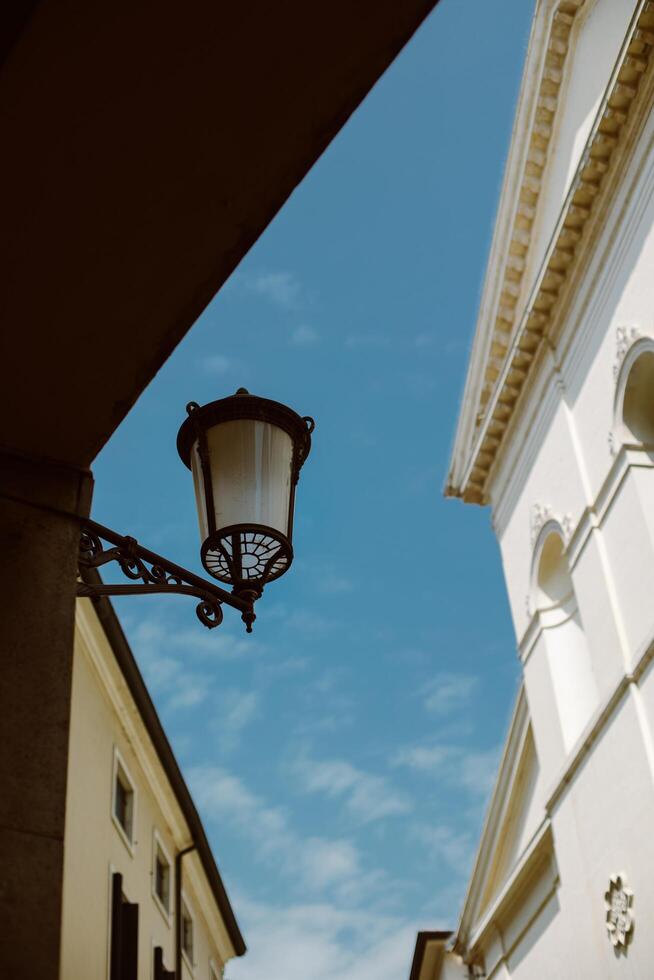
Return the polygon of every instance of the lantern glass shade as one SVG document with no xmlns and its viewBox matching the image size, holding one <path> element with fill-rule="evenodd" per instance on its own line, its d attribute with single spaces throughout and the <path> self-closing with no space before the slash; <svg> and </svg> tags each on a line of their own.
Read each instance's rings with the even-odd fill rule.
<svg viewBox="0 0 654 980">
<path fill-rule="evenodd" d="M 292 534 L 295 490 L 300 468 L 310 449 L 313 420 L 302 417 L 279 403 L 254 396 L 241 388 L 235 395 L 201 407 L 192 402 L 188 407 L 189 417 L 183 424 L 178 435 L 178 448 L 182 459 L 192 470 L 202 543 L 201 556 L 206 570 L 216 578 L 233 586 L 235 591 L 244 589 L 261 591 L 265 583 L 283 574 L 293 561 Z"/>
<path fill-rule="evenodd" d="M 267 422 L 246 419 L 225 422 L 207 430 L 206 436 L 211 476 L 211 489 L 217 529 L 238 525 L 263 525 L 289 537 L 289 528 L 293 443 L 287 432 Z M 196 440 L 191 458 L 202 540 L 206 540 L 210 533 L 203 475 L 198 443 Z"/>
</svg>

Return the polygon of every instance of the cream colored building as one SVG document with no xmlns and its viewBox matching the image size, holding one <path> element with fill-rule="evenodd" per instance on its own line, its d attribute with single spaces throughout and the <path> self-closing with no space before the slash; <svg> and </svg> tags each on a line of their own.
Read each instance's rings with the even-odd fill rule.
<svg viewBox="0 0 654 980">
<path fill-rule="evenodd" d="M 417 949 L 413 980 L 476 976 L 503 980 L 651 978 L 654 972 L 654 377 L 654 4 L 638 0 L 538 0 L 448 480 L 447 494 L 490 507 L 501 552 L 523 678 L 458 927 L 450 940 L 425 940 Z"/>
<path fill-rule="evenodd" d="M 246 949 L 197 813 L 119 623 L 108 599 L 78 601 L 75 633 L 65 847 L 61 967 L 61 980 L 220 980 L 225 962 Z"/>
</svg>

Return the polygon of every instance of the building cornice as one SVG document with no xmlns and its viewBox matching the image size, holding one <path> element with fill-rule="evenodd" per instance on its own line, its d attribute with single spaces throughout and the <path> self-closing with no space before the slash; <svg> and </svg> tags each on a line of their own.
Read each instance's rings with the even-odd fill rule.
<svg viewBox="0 0 654 980">
<path fill-rule="evenodd" d="M 529 729 L 529 714 L 524 687 L 522 683 L 518 692 L 500 765 L 482 829 L 480 842 L 464 902 L 457 933 L 455 949 L 460 952 L 459 946 L 465 946 L 478 912 L 480 900 L 492 865 L 499 828 L 503 825 L 511 799 L 524 752 Z"/>
<path fill-rule="evenodd" d="M 483 352 L 481 336 L 476 337 L 472 361 L 485 365 L 485 387 L 473 386 L 473 366 L 468 377 L 446 494 L 479 504 L 488 503 L 488 480 L 516 406 L 541 346 L 553 330 L 560 298 L 582 263 L 583 246 L 590 236 L 588 229 L 599 209 L 598 200 L 606 194 L 607 174 L 615 169 L 616 151 L 629 128 L 626 123 L 633 117 L 643 76 L 649 67 L 654 41 L 654 3 L 650 0 L 640 0 L 635 12 L 540 268 L 517 325 L 506 320 L 500 345 L 497 323 L 487 335 L 487 349 Z M 512 309 L 516 307 L 523 272 L 515 267 L 513 242 L 507 252 L 505 269 L 497 277 L 503 283 L 510 270 L 518 286 Z M 583 4 L 559 4 L 552 23 L 552 32 L 563 14 L 568 27 L 566 46 L 576 10 Z M 516 195 L 518 213 L 522 204 L 523 184 Z M 531 237 L 525 230 L 523 241 L 526 256 Z M 548 72 L 546 58 L 543 67 L 541 86 Z M 527 155 L 524 173 L 534 168 Z M 479 330 L 483 327 L 487 314 L 482 310 Z M 531 133 L 538 124 L 535 112 Z M 497 269 L 492 256 L 489 268 Z M 531 186 L 536 190 L 536 178 L 534 174 Z M 506 302 L 497 307 L 505 312 Z M 541 175 L 546 163 L 542 157 Z"/>
<path fill-rule="evenodd" d="M 466 949 L 466 956 L 483 945 L 487 933 L 502 917 L 507 907 L 514 901 L 521 886 L 533 876 L 535 868 L 540 864 L 545 862 L 553 851 L 552 827 L 549 817 L 545 817 L 533 835 L 491 906 L 478 926 Z M 559 884 L 555 873 L 552 878 L 551 891 Z"/>
</svg>

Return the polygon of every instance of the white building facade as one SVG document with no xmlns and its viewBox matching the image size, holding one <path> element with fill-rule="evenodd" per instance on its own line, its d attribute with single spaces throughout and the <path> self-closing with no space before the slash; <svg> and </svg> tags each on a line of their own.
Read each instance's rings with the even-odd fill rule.
<svg viewBox="0 0 654 980">
<path fill-rule="evenodd" d="M 638 0 L 538 0 L 448 481 L 447 494 L 490 507 L 504 567 L 523 679 L 457 932 L 447 941 L 431 939 L 433 970 L 418 950 L 413 975 L 421 980 L 473 976 L 516 980 L 654 977 L 654 329 L 654 3 Z"/>
</svg>

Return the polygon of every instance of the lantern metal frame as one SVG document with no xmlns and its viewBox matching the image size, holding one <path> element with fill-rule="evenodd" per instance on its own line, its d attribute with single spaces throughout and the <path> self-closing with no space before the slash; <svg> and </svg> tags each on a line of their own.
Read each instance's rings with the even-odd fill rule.
<svg viewBox="0 0 654 980">
<path fill-rule="evenodd" d="M 188 416 L 179 430 L 177 448 L 182 461 L 190 470 L 193 448 L 197 444 L 203 485 L 208 535 L 201 545 L 201 560 L 208 573 L 223 583 L 231 585 L 235 594 L 247 596 L 255 592 L 257 599 L 267 583 L 281 576 L 289 569 L 293 559 L 292 538 L 296 488 L 301 468 L 310 451 L 314 420 L 308 416 L 302 417 L 282 403 L 252 395 L 242 387 L 234 395 L 200 406 L 194 401 L 187 405 Z M 260 524 L 237 524 L 218 528 L 207 439 L 207 430 L 223 423 L 244 420 L 261 421 L 280 428 L 290 436 L 292 443 L 291 475 L 287 521 L 287 534 Z M 248 556 L 253 560 L 249 566 L 244 565 L 242 556 Z"/>
<path fill-rule="evenodd" d="M 239 389 L 235 395 L 200 406 L 193 401 L 187 405 L 188 418 L 183 422 L 177 437 L 177 447 L 183 462 L 190 470 L 193 447 L 198 442 L 209 536 L 201 545 L 201 557 L 204 567 L 213 577 L 232 585 L 231 593 L 139 544 L 135 538 L 122 535 L 90 519 L 82 520 L 78 559 L 81 580 L 77 583 L 77 596 L 88 598 L 142 594 L 177 594 L 193 596 L 199 600 L 196 610 L 198 618 L 208 628 L 218 627 L 223 619 L 222 604 L 238 610 L 249 634 L 256 618 L 253 605 L 261 595 L 266 584 L 286 573 L 293 560 L 292 536 L 296 486 L 301 468 L 309 453 L 314 422 L 309 416 L 302 417 L 281 403 L 251 395 L 244 389 Z M 208 429 L 222 422 L 246 419 L 268 422 L 289 433 L 293 445 L 287 526 L 288 535 L 259 524 L 239 524 L 217 530 L 206 434 Z M 115 561 L 131 583 L 107 583 L 88 580 L 84 570 L 98 568 Z M 249 568 L 243 568 L 243 553 L 259 559 Z M 247 574 L 255 568 L 257 575 Z"/>
<path fill-rule="evenodd" d="M 252 631 L 252 624 L 256 618 L 253 608 L 255 597 L 242 595 L 238 596 L 220 588 L 160 555 L 141 546 L 135 538 L 122 535 L 88 518 L 82 524 L 79 549 L 78 564 L 82 578 L 77 585 L 78 597 L 119 596 L 142 594 L 168 594 L 173 593 L 192 596 L 200 600 L 196 608 L 198 619 L 209 629 L 220 625 L 223 619 L 222 604 L 226 604 L 240 611 L 248 633 Z M 125 576 L 133 581 L 129 584 L 88 582 L 84 580 L 84 569 L 97 569 L 115 560 Z M 104 547 L 103 541 L 108 542 L 111 547 Z"/>
</svg>

